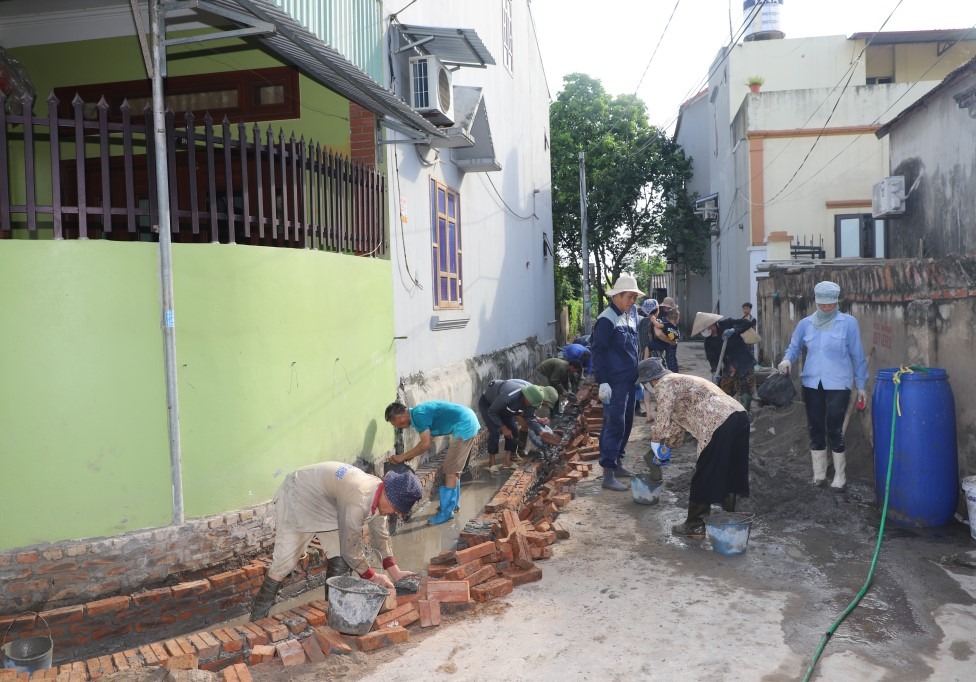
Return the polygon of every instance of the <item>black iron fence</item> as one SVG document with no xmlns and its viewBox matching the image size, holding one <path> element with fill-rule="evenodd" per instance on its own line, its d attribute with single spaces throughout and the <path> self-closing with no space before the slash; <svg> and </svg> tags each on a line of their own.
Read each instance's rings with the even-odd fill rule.
<svg viewBox="0 0 976 682">
<path fill-rule="evenodd" d="M 386 253 L 386 179 L 372 167 L 360 164 L 310 141 L 267 128 L 262 134 L 258 124 L 232 123 L 226 119 L 215 125 L 209 114 L 197 119 L 190 111 L 180 117 L 167 110 L 165 130 L 171 235 L 174 242 L 240 243 L 291 248 L 319 249 L 361 255 L 377 255 Z M 151 111 L 147 108 L 141 121 L 134 121 L 127 103 L 112 122 L 105 99 L 94 105 L 74 98 L 71 118 L 58 118 L 58 98 L 48 97 L 48 117 L 6 114 L 5 98 L 0 92 L 0 238 L 10 238 L 19 231 L 61 239 L 156 240 L 159 226 L 156 184 L 156 153 Z M 22 99 L 22 112 L 32 112 L 33 99 L 28 96 Z"/>
</svg>

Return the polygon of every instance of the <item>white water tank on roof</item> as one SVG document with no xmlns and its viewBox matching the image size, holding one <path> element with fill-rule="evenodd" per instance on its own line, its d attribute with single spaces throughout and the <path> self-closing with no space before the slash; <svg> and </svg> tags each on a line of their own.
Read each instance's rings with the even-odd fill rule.
<svg viewBox="0 0 976 682">
<path fill-rule="evenodd" d="M 783 39 L 786 34 L 782 31 L 781 16 L 784 0 L 743 0 L 743 24 L 747 24 L 744 34 L 743 41 L 749 41 L 779 39 Z"/>
</svg>

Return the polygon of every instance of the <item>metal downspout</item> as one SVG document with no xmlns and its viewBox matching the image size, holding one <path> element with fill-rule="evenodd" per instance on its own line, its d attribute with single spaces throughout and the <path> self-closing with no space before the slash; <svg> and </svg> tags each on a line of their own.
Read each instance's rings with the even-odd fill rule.
<svg viewBox="0 0 976 682">
<path fill-rule="evenodd" d="M 153 65 L 152 80 L 153 117 L 157 194 L 159 247 L 159 267 L 161 292 L 162 323 L 164 339 L 164 360 L 172 486 L 172 523 L 177 526 L 185 521 L 182 474 L 175 332 L 174 300 L 172 278 L 172 259 L 168 172 L 167 142 L 165 134 L 165 121 L 163 87 L 163 74 L 165 70 L 165 52 L 162 43 L 160 27 L 161 21 L 160 0 L 152 0 L 150 4 L 150 16 Z"/>
</svg>

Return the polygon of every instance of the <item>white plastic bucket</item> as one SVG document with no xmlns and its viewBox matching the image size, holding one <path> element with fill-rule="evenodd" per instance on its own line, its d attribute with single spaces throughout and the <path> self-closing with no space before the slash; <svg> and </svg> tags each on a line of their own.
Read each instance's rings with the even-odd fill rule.
<svg viewBox="0 0 976 682">
<path fill-rule="evenodd" d="M 976 476 L 969 476 L 961 479 L 961 485 L 966 498 L 971 538 L 976 539 Z"/>
</svg>

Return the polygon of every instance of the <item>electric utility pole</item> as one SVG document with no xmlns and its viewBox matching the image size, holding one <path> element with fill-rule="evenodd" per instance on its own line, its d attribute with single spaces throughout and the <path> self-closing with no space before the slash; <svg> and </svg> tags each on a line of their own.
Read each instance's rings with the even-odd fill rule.
<svg viewBox="0 0 976 682">
<path fill-rule="evenodd" d="M 591 332 L 590 284 L 589 269 L 589 257 L 587 233 L 587 219 L 586 180 L 585 167 L 585 153 L 581 151 L 579 157 L 580 197 L 581 233 L 582 268 L 583 290 L 583 332 L 588 336 Z"/>
</svg>

